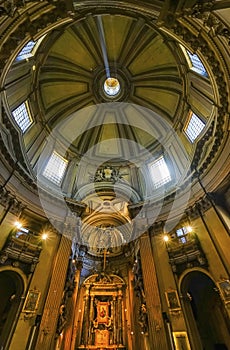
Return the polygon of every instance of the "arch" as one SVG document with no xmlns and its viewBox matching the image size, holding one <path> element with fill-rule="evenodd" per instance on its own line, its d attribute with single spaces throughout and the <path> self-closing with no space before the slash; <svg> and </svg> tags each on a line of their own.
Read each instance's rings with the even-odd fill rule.
<svg viewBox="0 0 230 350">
<path fill-rule="evenodd" d="M 18 275 L 18 277 L 20 277 L 23 282 L 23 294 L 24 292 L 23 296 L 26 296 L 24 295 L 26 290 L 27 284 L 27 278 L 25 274 L 18 268 L 15 268 L 11 266 L 2 266 L 4 267 L 0 267 L 0 273 L 4 271 L 11 271 Z"/>
<path fill-rule="evenodd" d="M 219 291 L 213 278 L 208 272 L 200 268 L 194 268 L 187 271 L 180 277 L 179 286 L 179 290 L 181 294 L 185 315 L 185 319 L 189 320 L 188 327 L 193 347 L 198 350 L 209 349 L 227 349 L 227 344 L 230 344 L 230 337 L 229 335 L 230 325 L 225 306 L 220 296 Z"/>
<path fill-rule="evenodd" d="M 8 343 L 12 337 L 24 300 L 24 298 L 26 287 L 26 278 L 24 274 L 18 269 L 11 267 L 2 267 L 0 270 L 0 293 L 1 297 L 0 312 L 0 344 L 3 348 L 7 348 Z"/>
<path fill-rule="evenodd" d="M 83 281 L 83 285 L 92 284 L 97 283 L 98 285 L 101 284 L 113 283 L 114 284 L 125 285 L 125 283 L 123 279 L 119 276 L 114 274 L 110 274 L 108 275 L 104 273 L 99 274 L 97 273 L 98 274 L 93 274 L 89 276 Z"/>
<path fill-rule="evenodd" d="M 200 271 L 202 273 L 206 274 L 209 278 L 213 280 L 214 284 L 215 282 L 213 278 L 209 272 L 208 271 L 204 269 L 199 267 L 195 267 L 195 268 L 186 269 L 181 275 L 179 279 L 178 285 L 179 287 L 179 291 L 181 291 L 181 285 L 183 280 L 185 276 L 191 272 L 196 271 Z"/>
</svg>

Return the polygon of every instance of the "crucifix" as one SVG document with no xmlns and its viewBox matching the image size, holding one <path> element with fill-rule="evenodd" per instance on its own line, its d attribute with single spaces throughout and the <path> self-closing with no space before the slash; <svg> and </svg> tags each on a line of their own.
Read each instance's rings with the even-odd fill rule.
<svg viewBox="0 0 230 350">
<path fill-rule="evenodd" d="M 104 247 L 103 256 L 103 271 L 105 271 L 106 263 L 106 256 L 108 252 L 109 251 L 105 248 Z"/>
</svg>

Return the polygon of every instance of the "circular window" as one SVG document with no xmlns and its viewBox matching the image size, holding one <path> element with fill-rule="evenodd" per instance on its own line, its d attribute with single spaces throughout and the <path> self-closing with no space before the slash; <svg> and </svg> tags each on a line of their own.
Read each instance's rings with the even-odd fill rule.
<svg viewBox="0 0 230 350">
<path fill-rule="evenodd" d="M 120 84 L 117 78 L 110 77 L 106 79 L 104 83 L 104 90 L 107 96 L 108 95 L 110 97 L 116 96 L 120 91 Z"/>
</svg>

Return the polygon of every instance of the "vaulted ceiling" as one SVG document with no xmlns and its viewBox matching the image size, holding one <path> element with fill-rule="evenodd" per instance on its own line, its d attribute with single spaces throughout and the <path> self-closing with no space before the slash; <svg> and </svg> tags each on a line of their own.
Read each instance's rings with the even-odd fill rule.
<svg viewBox="0 0 230 350">
<path fill-rule="evenodd" d="M 27 3 L 18 8 L 18 12 L 3 14 L 1 65 L 1 84 L 3 103 L 1 138 L 7 166 L 14 163 L 15 174 L 19 182 L 26 179 L 24 185 L 28 191 L 36 189 L 37 179 L 53 149 L 68 160 L 68 169 L 60 190 L 62 195 L 74 201 L 85 200 L 85 205 L 95 211 L 116 197 L 112 192 L 113 188 L 105 182 L 94 185 L 103 203 L 92 202 L 92 184 L 98 169 L 110 170 L 115 167 L 120 181 L 116 181 L 121 204 L 136 204 L 140 201 L 161 199 L 167 202 L 166 197 L 174 196 L 176 189 L 182 191 L 192 185 L 194 189 L 191 205 L 203 190 L 197 184 L 197 173 L 201 174 L 209 191 L 213 191 L 228 173 L 227 136 L 229 110 L 229 92 L 228 67 L 229 62 L 228 33 L 224 29 L 228 22 L 230 5 L 225 1 L 148 1 L 94 1 L 89 0 L 76 2 L 48 1 Z M 173 187 L 156 197 L 148 165 L 163 154 L 167 157 L 173 173 Z M 22 133 L 12 118 L 12 111 L 24 101 L 28 102 L 33 123 L 26 133 Z M 185 135 L 184 129 L 192 112 L 198 115 L 205 124 L 204 130 L 194 143 Z M 33 57 L 19 62 L 15 58 L 29 40 L 43 38 Z M 205 66 L 207 73 L 204 77 L 193 70 L 187 52 L 196 53 Z M 120 91 L 110 96 L 106 91 L 104 85 L 108 77 L 116 78 L 120 85 Z M 26 202 L 39 205 L 22 191 L 20 198 L 26 197 Z M 51 184 L 47 181 L 44 187 L 47 192 L 53 192 Z M 38 159 L 43 152 L 44 164 Z M 117 202 L 109 207 L 115 211 Z M 166 204 L 163 210 L 165 216 L 168 210 Z M 129 200 L 124 199 L 131 193 Z M 118 233 L 116 239 L 121 239 Z"/>
</svg>

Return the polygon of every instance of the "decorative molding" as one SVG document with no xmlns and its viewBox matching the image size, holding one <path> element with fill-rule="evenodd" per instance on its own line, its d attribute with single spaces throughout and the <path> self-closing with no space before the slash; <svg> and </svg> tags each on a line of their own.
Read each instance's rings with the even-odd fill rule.
<svg viewBox="0 0 230 350">
<path fill-rule="evenodd" d="M 14 215 L 19 216 L 26 207 L 26 206 L 15 197 L 15 195 L 12 195 L 10 191 L 9 191 L 5 188 L 1 186 L 0 187 L 0 204 L 4 206 L 5 207 L 10 206 L 9 211 L 14 214 Z"/>
<path fill-rule="evenodd" d="M 230 29 L 217 17 L 212 14 L 210 14 L 204 24 L 210 28 L 210 29 L 209 33 L 214 37 L 220 35 L 218 36 L 223 36 L 228 41 L 228 45 L 230 45 Z"/>
</svg>

